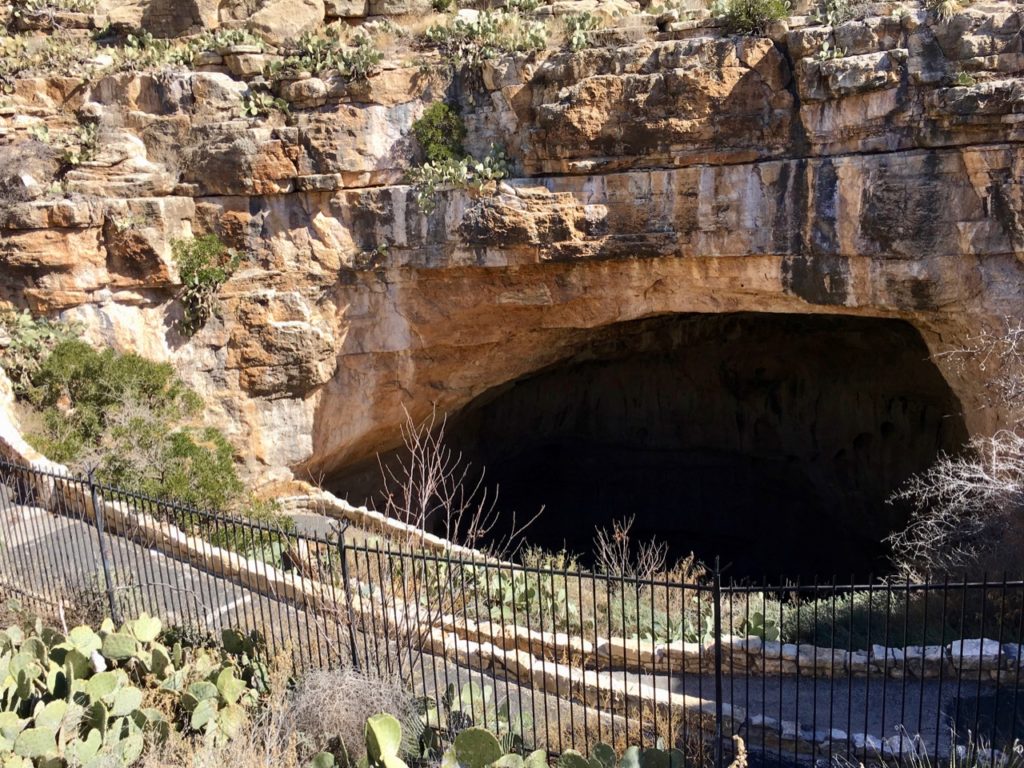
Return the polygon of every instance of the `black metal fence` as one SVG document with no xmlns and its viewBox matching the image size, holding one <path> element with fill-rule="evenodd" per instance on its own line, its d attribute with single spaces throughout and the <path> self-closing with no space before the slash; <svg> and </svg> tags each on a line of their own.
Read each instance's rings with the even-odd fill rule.
<svg viewBox="0 0 1024 768">
<path fill-rule="evenodd" d="M 210 514 L 92 482 L 0 461 L 0 583 L 8 594 L 62 609 L 72 619 L 98 613 L 124 617 L 147 611 L 174 625 L 215 633 L 226 626 L 261 631 L 273 652 L 288 655 L 299 666 L 327 668 L 349 665 L 402 678 L 423 698 L 427 722 L 449 730 L 470 722 L 490 726 L 514 745 L 589 753 L 596 744 L 662 746 L 684 764 L 720 765 L 728 759 L 738 735 L 758 765 L 903 759 L 914 753 L 945 757 L 969 739 L 998 759 L 1024 732 L 1024 696 L 1020 696 L 1024 656 L 1024 582 L 1001 577 L 919 584 L 845 583 L 733 583 L 715 569 L 689 583 L 533 567 L 425 550 L 412 541 L 384 542 L 311 516 L 286 526 Z"/>
</svg>

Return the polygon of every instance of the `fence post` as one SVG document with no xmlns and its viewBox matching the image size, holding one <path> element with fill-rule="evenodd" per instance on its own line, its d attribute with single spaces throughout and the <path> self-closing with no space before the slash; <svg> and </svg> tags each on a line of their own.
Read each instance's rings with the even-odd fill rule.
<svg viewBox="0 0 1024 768">
<path fill-rule="evenodd" d="M 714 751 L 714 760 L 715 768 L 723 768 L 723 674 L 722 650 L 721 643 L 722 639 L 721 580 L 720 561 L 716 556 L 713 573 L 713 621 L 715 672 L 715 713 L 716 718 L 714 736 L 715 740 Z"/>
<path fill-rule="evenodd" d="M 113 580 L 106 543 L 104 518 L 93 473 L 90 469 L 88 477 L 91 499 L 94 511 L 96 525 L 98 533 L 98 541 L 112 621 L 117 625 L 121 624 L 122 618 L 119 614 Z"/>
<path fill-rule="evenodd" d="M 348 617 L 348 631 L 351 655 L 354 668 L 359 671 L 359 661 L 354 631 L 354 614 L 352 608 L 349 581 L 349 574 L 347 562 L 346 541 L 345 533 L 351 523 L 345 519 L 339 527 L 338 538 L 338 545 L 342 577 Z"/>
</svg>

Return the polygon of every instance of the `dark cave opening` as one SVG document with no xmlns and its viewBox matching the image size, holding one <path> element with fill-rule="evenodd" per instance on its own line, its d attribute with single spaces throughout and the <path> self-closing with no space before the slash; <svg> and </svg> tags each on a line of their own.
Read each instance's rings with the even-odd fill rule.
<svg viewBox="0 0 1024 768">
<path fill-rule="evenodd" d="M 967 437 L 958 401 L 932 362 L 917 330 L 900 320 L 815 315 L 705 314 L 660 317 L 602 328 L 569 360 L 488 391 L 447 420 L 447 441 L 477 467 L 486 467 L 487 485 L 500 487 L 500 509 L 525 515 L 546 508 L 525 536 L 530 542 L 585 554 L 591 550 L 595 528 L 635 514 L 634 535 L 668 541 L 673 559 L 693 551 L 706 562 L 720 555 L 728 574 L 750 578 L 803 578 L 877 574 L 887 571 L 885 535 L 905 524 L 909 510 L 886 500 L 910 475 L 931 465 L 939 451 L 955 451 Z M 334 484 L 340 491 L 352 490 L 341 475 Z"/>
</svg>

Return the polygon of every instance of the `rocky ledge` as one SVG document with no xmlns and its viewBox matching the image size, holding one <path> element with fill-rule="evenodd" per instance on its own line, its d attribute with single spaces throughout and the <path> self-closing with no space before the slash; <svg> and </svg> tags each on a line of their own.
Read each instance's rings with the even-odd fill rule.
<svg viewBox="0 0 1024 768">
<path fill-rule="evenodd" d="M 943 21 L 920 7 L 875 6 L 875 15 L 831 27 L 801 16 L 773 24 L 765 36 L 728 36 L 704 14 L 661 14 L 624 1 L 610 10 L 588 47 L 509 55 L 457 73 L 431 64 L 433 54 L 395 48 L 365 82 L 327 74 L 275 81 L 275 97 L 290 101 L 290 111 L 241 118 L 239 104 L 258 86 L 280 40 L 338 18 L 379 30 L 384 13 L 405 24 L 426 11 L 413 5 L 275 0 L 249 18 L 195 1 L 172 13 L 155 1 L 105 7 L 106 23 L 149 24 L 166 34 L 245 23 L 269 37 L 266 49 L 227 48 L 198 55 L 191 68 L 85 76 L 28 75 L 14 78 L 0 108 L 0 159 L 7 199 L 0 209 L 0 302 L 80 322 L 93 339 L 171 362 L 208 400 L 254 476 L 266 480 L 329 473 L 397 444 L 405 403 L 417 419 L 433 406 L 454 411 L 484 392 L 573 355 L 590 340 L 628 320 L 680 312 L 773 312 L 868 315 L 909 320 L 935 352 L 1021 310 L 1024 269 L 1024 54 L 1021 11 L 1008 4 L 974 5 Z M 494 143 L 507 149 L 513 176 L 472 190 L 441 190 L 431 213 L 418 207 L 405 173 L 423 158 L 410 129 L 431 102 L 457 102 L 468 130 L 465 149 L 479 157 Z M 177 331 L 179 282 L 171 242 L 211 231 L 249 257 L 221 291 L 219 315 L 190 339 Z M 52 185 L 60 164 L 39 136 L 71 131 L 95 125 L 95 151 Z M 974 408 L 984 395 L 976 378 L 950 366 L 944 371 L 975 432 L 995 428 L 1003 415 Z M 581 2 L 540 7 L 542 17 L 585 7 L 599 14 L 605 6 Z M 53 24 L 97 26 L 96 20 L 52 19 Z"/>
</svg>

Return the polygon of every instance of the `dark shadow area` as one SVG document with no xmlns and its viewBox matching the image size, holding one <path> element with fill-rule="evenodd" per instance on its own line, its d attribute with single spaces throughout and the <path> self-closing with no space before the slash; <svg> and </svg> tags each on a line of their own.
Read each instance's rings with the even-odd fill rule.
<svg viewBox="0 0 1024 768">
<path fill-rule="evenodd" d="M 918 331 L 903 321 L 812 315 L 733 314 L 668 316 L 602 328 L 572 359 L 487 392 L 448 420 L 449 442 L 477 467 L 486 466 L 488 486 L 500 485 L 500 509 L 528 513 L 544 505 L 547 511 L 528 533 L 529 540 L 548 547 L 590 552 L 595 527 L 635 514 L 634 534 L 668 540 L 674 558 L 692 551 L 708 561 L 719 554 L 732 575 L 757 578 L 882 573 L 886 563 L 883 537 L 906 522 L 907 510 L 887 503 L 888 496 L 910 475 L 930 465 L 940 450 L 955 451 L 967 437 L 958 402 L 929 357 Z M 369 489 L 353 474 L 335 476 L 331 486 L 355 499 Z"/>
</svg>

